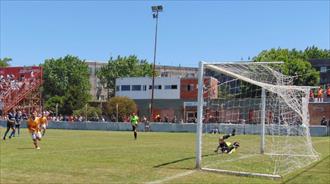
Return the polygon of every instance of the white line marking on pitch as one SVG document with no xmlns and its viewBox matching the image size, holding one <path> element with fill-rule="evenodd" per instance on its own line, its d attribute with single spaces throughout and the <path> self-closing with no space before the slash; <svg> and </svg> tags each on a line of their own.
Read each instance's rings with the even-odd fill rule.
<svg viewBox="0 0 330 184">
<path fill-rule="evenodd" d="M 251 154 L 253 155 L 244 155 L 237 158 L 235 158 L 227 160 L 219 160 L 211 164 L 205 165 L 205 167 L 208 167 L 216 165 L 220 163 L 223 163 L 236 161 L 248 158 L 255 156 L 257 155 L 255 154 Z"/>
<path fill-rule="evenodd" d="M 159 184 L 175 179 L 189 175 L 199 170 L 193 170 L 191 171 L 180 173 L 176 175 L 164 178 L 165 179 L 155 180 L 157 181 L 146 182 L 146 184 Z M 243 159 L 248 158 L 255 156 L 256 155 L 244 155 L 235 159 L 233 159 L 217 162 L 218 163 L 223 163 L 235 161 Z M 205 167 L 208 167 L 215 164 L 210 164 Z"/>
<path fill-rule="evenodd" d="M 180 173 L 176 175 L 164 178 L 165 179 L 155 180 L 157 181 L 146 182 L 146 184 L 160 184 L 174 179 L 186 176 L 191 174 L 197 171 L 195 170 L 190 171 L 181 173 Z"/>
</svg>

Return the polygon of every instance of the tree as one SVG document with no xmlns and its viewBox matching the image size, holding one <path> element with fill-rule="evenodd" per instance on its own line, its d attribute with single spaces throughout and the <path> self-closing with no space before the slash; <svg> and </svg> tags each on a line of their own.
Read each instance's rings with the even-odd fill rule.
<svg viewBox="0 0 330 184">
<path fill-rule="evenodd" d="M 43 96 L 45 100 L 48 107 L 54 107 L 54 102 L 59 104 L 59 113 L 64 114 L 72 114 L 73 110 L 81 109 L 88 101 L 90 99 L 90 95 L 89 91 L 91 87 L 89 82 L 89 78 L 88 65 L 77 57 L 68 55 L 63 58 L 53 59 L 54 58 L 45 60 L 43 67 L 44 77 L 44 89 Z M 59 101 L 63 103 L 59 103 Z"/>
<path fill-rule="evenodd" d="M 131 55 L 127 57 L 122 57 L 118 56 L 116 60 L 113 60 L 111 57 L 108 63 L 108 64 L 104 66 L 98 71 L 97 75 L 103 85 L 105 85 L 108 90 L 108 98 L 112 96 L 114 96 L 115 82 L 116 78 L 125 77 L 135 77 L 148 76 L 152 76 L 152 65 L 146 62 L 148 61 L 144 60 L 139 60 L 136 56 L 132 55 Z"/>
<path fill-rule="evenodd" d="M 88 106 L 86 107 L 87 106 L 83 107 L 84 108 L 78 110 L 74 110 L 73 114 L 76 116 L 81 116 L 85 118 L 87 114 L 87 120 L 97 121 L 100 120 L 101 114 L 102 114 L 102 110 L 101 109 L 97 107 Z"/>
<path fill-rule="evenodd" d="M 118 121 L 123 122 L 125 118 L 125 117 L 129 117 L 132 113 L 137 111 L 137 107 L 134 101 L 134 100 L 131 99 L 127 97 L 123 97 L 117 96 L 119 97 L 114 97 L 109 99 L 106 104 L 106 113 L 109 117 L 113 117 L 110 119 L 112 119 L 117 116 L 117 105 L 118 107 Z"/>
<path fill-rule="evenodd" d="M 265 61 L 269 62 L 274 61 L 283 61 L 284 63 L 281 68 L 281 72 L 286 75 L 295 76 L 293 83 L 295 85 L 305 85 L 314 86 L 318 85 L 319 81 L 319 72 L 314 69 L 311 64 L 307 61 L 310 57 L 324 54 L 314 54 L 317 52 L 313 46 L 312 52 L 308 47 L 304 52 L 293 49 L 291 50 L 278 48 L 278 49 L 265 50 L 260 53 L 252 59 L 256 62 L 260 62 Z M 324 53 L 321 50 L 320 53 Z"/>
<path fill-rule="evenodd" d="M 329 59 L 330 57 L 330 50 L 325 50 L 327 49 L 322 50 L 315 46 L 311 46 L 313 47 L 307 47 L 304 52 L 305 57 L 308 59 Z"/>
<path fill-rule="evenodd" d="M 2 59 L 0 59 L 0 67 L 5 67 L 9 66 L 9 62 L 13 60 L 12 59 L 7 57 L 6 57 Z"/>
<path fill-rule="evenodd" d="M 54 96 L 48 99 L 45 103 L 45 108 L 50 111 L 54 113 L 54 115 L 57 111 L 62 109 L 64 104 L 64 96 L 56 96 L 58 95 Z M 57 108 L 55 107 L 58 106 Z"/>
</svg>

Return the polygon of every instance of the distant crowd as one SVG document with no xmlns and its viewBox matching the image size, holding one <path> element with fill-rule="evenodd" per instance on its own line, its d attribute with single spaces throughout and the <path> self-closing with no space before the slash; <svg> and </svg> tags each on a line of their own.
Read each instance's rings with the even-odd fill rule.
<svg viewBox="0 0 330 184">
<path fill-rule="evenodd" d="M 7 94 L 10 90 L 14 90 L 14 91 L 18 90 L 23 86 L 23 82 L 21 81 L 16 80 L 14 75 L 12 74 L 10 75 L 5 75 L 7 76 L 0 75 L 0 95 L 0 99 L 2 99 L 1 97 L 3 97 L 7 95 Z"/>
<path fill-rule="evenodd" d="M 4 104 L 3 103 L 4 99 L 7 99 L 14 98 L 14 96 L 10 94 L 20 94 L 24 92 L 25 90 L 29 89 L 30 86 L 35 84 L 36 83 L 36 79 L 33 72 L 30 73 L 31 77 L 27 78 L 23 77 L 17 78 L 14 74 L 6 75 L 0 75 L 0 110 L 2 110 Z"/>
<path fill-rule="evenodd" d="M 325 88 L 324 90 L 322 86 L 320 86 L 317 90 L 311 89 L 310 92 L 309 96 L 310 98 L 310 102 L 327 102 L 329 101 L 330 103 L 330 85 L 329 83 L 326 89 Z"/>
</svg>

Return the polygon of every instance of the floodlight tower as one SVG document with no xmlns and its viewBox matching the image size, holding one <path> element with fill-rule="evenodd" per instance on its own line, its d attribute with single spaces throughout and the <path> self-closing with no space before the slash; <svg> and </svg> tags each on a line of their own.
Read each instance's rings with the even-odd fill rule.
<svg viewBox="0 0 330 184">
<path fill-rule="evenodd" d="M 155 74 L 155 69 L 156 57 L 157 45 L 157 41 L 158 23 L 158 14 L 163 11 L 163 7 L 162 5 L 158 5 L 156 6 L 152 6 L 153 18 L 156 19 L 155 37 L 154 50 L 153 66 L 152 77 L 152 90 L 150 106 L 150 121 L 154 120 L 153 119 L 153 110 L 154 96 L 154 92 Z"/>
</svg>

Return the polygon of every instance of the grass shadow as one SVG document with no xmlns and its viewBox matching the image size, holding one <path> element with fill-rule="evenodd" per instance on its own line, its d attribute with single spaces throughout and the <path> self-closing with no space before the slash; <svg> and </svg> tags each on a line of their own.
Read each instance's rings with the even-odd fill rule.
<svg viewBox="0 0 330 184">
<path fill-rule="evenodd" d="M 324 158 L 318 161 L 309 167 L 305 169 L 293 176 L 282 182 L 282 184 L 286 184 L 294 180 L 304 174 L 308 172 L 312 169 L 316 167 L 330 157 L 330 155 L 329 155 Z"/>
<path fill-rule="evenodd" d="M 23 150 L 34 149 L 36 148 L 32 148 L 30 147 L 28 148 L 18 148 L 16 149 Z"/>
<path fill-rule="evenodd" d="M 195 156 L 193 157 L 188 157 L 176 160 L 169 162 L 168 162 L 154 166 L 153 168 L 158 168 L 169 165 L 184 161 L 189 160 L 197 158 Z M 206 157 L 214 155 L 218 154 L 217 153 L 214 153 L 210 154 L 202 155 L 202 157 Z M 191 169 L 190 167 L 189 169 Z"/>
</svg>

